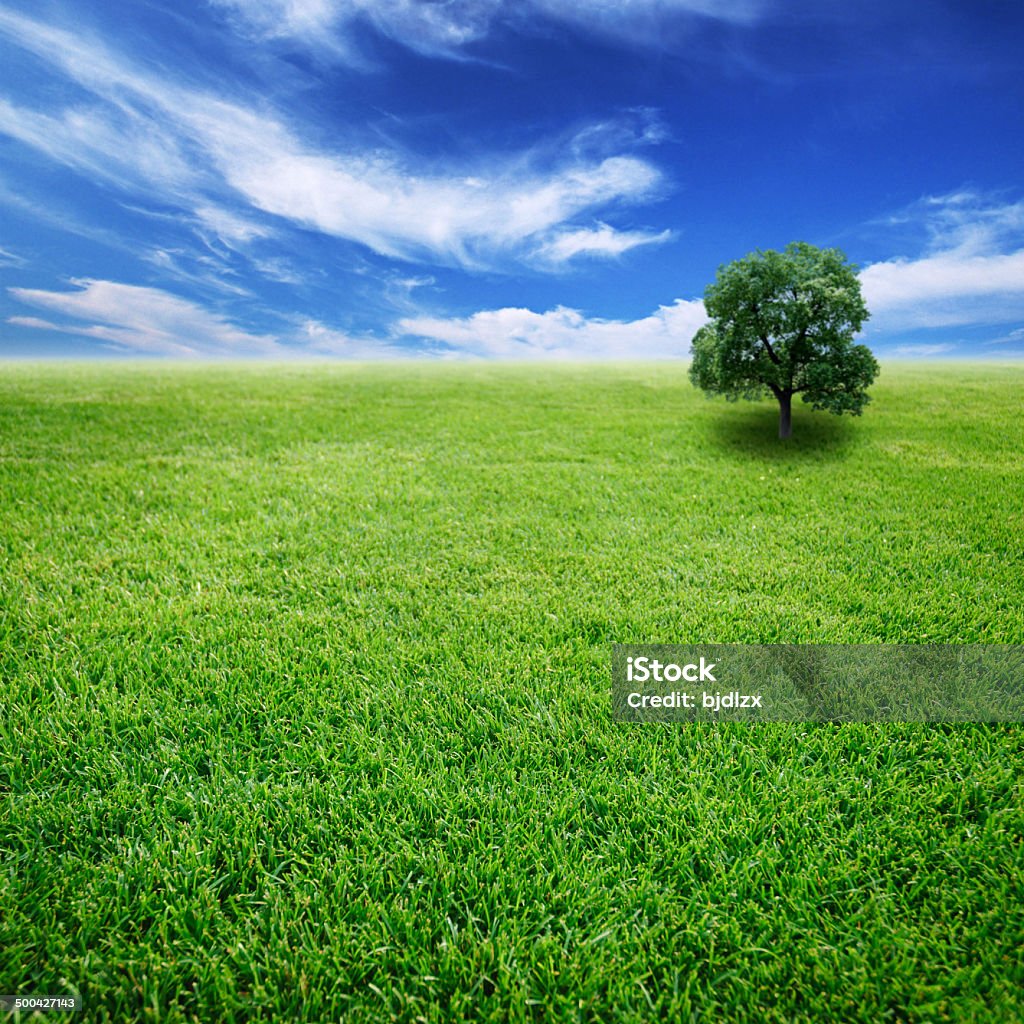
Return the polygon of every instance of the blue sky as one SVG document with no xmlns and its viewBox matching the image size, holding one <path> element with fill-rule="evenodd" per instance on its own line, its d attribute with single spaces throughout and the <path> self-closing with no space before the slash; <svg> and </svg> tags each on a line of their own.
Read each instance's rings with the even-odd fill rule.
<svg viewBox="0 0 1024 1024">
<path fill-rule="evenodd" d="M 1024 9 L 1016 2 L 705 0 L 203 0 L 45 0 L 0 2 L 0 356 L 631 357 L 683 357 L 705 316 L 700 298 L 720 263 L 797 239 L 842 248 L 858 266 L 871 316 L 863 337 L 881 355 L 1024 357 Z"/>
</svg>

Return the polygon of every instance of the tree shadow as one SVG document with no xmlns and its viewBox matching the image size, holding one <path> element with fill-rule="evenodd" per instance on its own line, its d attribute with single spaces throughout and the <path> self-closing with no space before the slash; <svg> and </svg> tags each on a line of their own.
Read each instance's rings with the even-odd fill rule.
<svg viewBox="0 0 1024 1024">
<path fill-rule="evenodd" d="M 779 409 L 773 405 L 744 406 L 730 403 L 726 408 L 719 407 L 709 424 L 708 435 L 713 443 L 731 452 L 775 458 L 796 455 L 840 454 L 856 437 L 855 427 L 848 417 L 793 407 L 792 437 L 785 442 L 778 438 Z"/>
</svg>

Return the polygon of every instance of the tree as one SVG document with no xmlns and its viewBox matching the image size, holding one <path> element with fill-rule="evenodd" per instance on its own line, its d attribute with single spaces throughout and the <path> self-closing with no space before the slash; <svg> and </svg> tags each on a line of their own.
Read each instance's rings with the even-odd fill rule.
<svg viewBox="0 0 1024 1024">
<path fill-rule="evenodd" d="M 779 401 L 779 438 L 790 438 L 792 399 L 797 393 L 816 410 L 859 415 L 869 400 L 866 390 L 878 374 L 879 366 L 867 346 L 852 341 L 868 317 L 855 268 L 838 249 L 820 249 L 805 242 L 793 242 L 783 252 L 759 250 L 718 269 L 715 281 L 706 288 L 704 302 L 711 321 L 698 331 L 692 343 L 691 382 L 709 394 L 723 394 L 728 400 L 763 398 L 770 392 Z"/>
</svg>

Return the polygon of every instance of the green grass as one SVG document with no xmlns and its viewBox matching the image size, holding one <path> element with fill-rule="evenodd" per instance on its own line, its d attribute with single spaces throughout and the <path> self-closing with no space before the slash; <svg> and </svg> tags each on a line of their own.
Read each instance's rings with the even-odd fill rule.
<svg viewBox="0 0 1024 1024">
<path fill-rule="evenodd" d="M 86 1021 L 643 1021 L 1021 1021 L 1024 984 L 1024 726 L 614 725 L 609 714 L 612 642 L 1024 642 L 1024 367 L 886 365 L 862 420 L 795 412 L 794 441 L 780 445 L 772 406 L 711 403 L 691 389 L 682 366 L 3 366 L 0 375 L 0 992 L 80 992 Z"/>
</svg>

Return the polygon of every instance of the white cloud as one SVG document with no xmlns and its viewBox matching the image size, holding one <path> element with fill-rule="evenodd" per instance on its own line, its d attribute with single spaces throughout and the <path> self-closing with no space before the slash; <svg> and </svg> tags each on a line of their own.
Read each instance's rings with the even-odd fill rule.
<svg viewBox="0 0 1024 1024">
<path fill-rule="evenodd" d="M 956 345 L 945 343 L 938 343 L 934 344 L 907 344 L 898 346 L 893 350 L 893 354 L 917 357 L 927 357 L 941 354 L 949 352 L 955 349 Z"/>
<path fill-rule="evenodd" d="M 196 207 L 194 212 L 199 223 L 226 244 L 251 242 L 252 240 L 270 237 L 273 233 L 270 228 L 217 206 L 204 204 Z"/>
<path fill-rule="evenodd" d="M 916 213 L 921 216 L 931 237 L 930 248 L 934 252 L 954 249 L 968 253 L 983 253 L 1005 248 L 1009 245 L 1020 245 L 1024 231 L 1024 201 L 1008 203 L 970 189 L 944 195 L 926 197 L 912 208 L 911 217 Z"/>
<path fill-rule="evenodd" d="M 306 280 L 300 272 L 285 258 L 273 257 L 264 258 L 253 256 L 250 259 L 251 264 L 263 277 L 279 283 L 299 286 L 306 284 Z"/>
<path fill-rule="evenodd" d="M 638 201 L 653 193 L 661 175 L 645 161 L 629 156 L 611 156 L 599 161 L 575 162 L 546 173 L 533 170 L 529 153 L 510 160 L 501 171 L 491 175 L 420 175 L 393 155 L 322 153 L 302 144 L 284 124 L 229 104 L 208 102 L 181 112 L 196 138 L 200 139 L 226 180 L 256 208 L 328 234 L 360 242 L 384 255 L 414 258 L 428 255 L 469 266 L 484 264 L 493 253 L 512 253 L 583 211 L 618 200 Z"/>
<path fill-rule="evenodd" d="M 311 318 L 301 321 L 278 337 L 244 331 L 226 317 L 163 290 L 100 280 L 73 280 L 77 292 L 60 292 L 21 288 L 7 289 L 16 300 L 60 314 L 69 320 L 63 323 L 34 316 L 11 316 L 6 321 L 13 325 L 92 338 L 124 355 L 137 354 L 201 358 L 270 356 L 280 358 L 319 356 L 352 359 L 408 358 L 424 353 L 422 349 L 403 347 L 397 339 L 355 335 L 335 329 Z"/>
<path fill-rule="evenodd" d="M 396 329 L 404 334 L 432 340 L 459 354 L 479 357 L 524 359 L 547 358 L 570 359 L 605 358 L 674 358 L 686 355 L 694 333 L 708 320 L 701 300 L 677 300 L 673 305 L 661 307 L 652 315 L 633 321 L 623 321 L 588 318 L 578 311 L 562 307 L 542 313 L 516 307 L 478 312 L 466 318 L 411 317 L 398 322 Z"/>
<path fill-rule="evenodd" d="M 154 189 L 179 189 L 197 184 L 199 177 L 184 157 L 178 143 L 172 134 L 141 114 L 108 107 L 71 106 L 55 116 L 18 107 L 0 97 L 0 131 L 40 151 L 56 161 L 120 185 L 148 183 Z"/>
<path fill-rule="evenodd" d="M 358 22 L 371 25 L 384 35 L 423 54 L 455 56 L 460 48 L 486 35 L 492 18 L 502 8 L 502 0 L 447 0 L 443 3 L 408 0 L 212 0 L 217 5 L 232 12 L 247 33 L 262 39 L 290 39 L 321 53 L 331 53 L 356 65 L 364 62 L 349 40 L 349 34 Z"/>
<path fill-rule="evenodd" d="M 866 302 L 875 322 L 883 321 L 887 327 L 904 326 L 931 327 L 961 325 L 980 321 L 993 323 L 1024 314 L 1024 249 L 1004 255 L 965 255 L 960 249 L 915 260 L 897 259 L 873 264 L 862 271 L 860 277 Z"/>
<path fill-rule="evenodd" d="M 6 322 L 18 326 L 23 326 L 37 329 L 54 330 L 60 331 L 62 328 L 51 322 L 41 318 L 29 316 L 12 316 L 7 318 Z"/>
<path fill-rule="evenodd" d="M 229 261 L 224 249 L 241 254 L 258 273 L 269 280 L 292 285 L 304 285 L 305 279 L 285 257 L 259 255 L 255 243 L 275 237 L 276 232 L 267 226 L 218 206 L 199 206 L 194 213 L 200 226 L 199 233 L 212 256 L 204 259 L 214 264 L 215 271 L 205 283 L 210 286 L 242 291 L 234 286 L 223 284 L 224 273 L 232 273 L 226 268 Z"/>
<path fill-rule="evenodd" d="M 121 352 L 181 356 L 263 355 L 280 354 L 284 351 L 273 337 L 249 333 L 237 327 L 224 317 L 195 303 L 161 290 L 102 280 L 83 279 L 70 282 L 79 289 L 73 292 L 58 292 L 24 288 L 9 288 L 9 292 L 19 301 L 58 313 L 76 322 L 57 324 L 31 317 L 12 318 L 9 322 L 94 338 L 109 343 Z"/>
<path fill-rule="evenodd" d="M 602 257 L 614 257 L 639 246 L 664 243 L 671 240 L 673 234 L 669 229 L 658 233 L 639 231 L 619 231 L 604 223 L 593 229 L 580 229 L 560 232 L 539 248 L 539 255 L 553 262 L 562 263 L 580 255 Z"/>
<path fill-rule="evenodd" d="M 21 256 L 7 249 L 0 248 L 0 267 L 4 266 L 9 267 L 21 267 L 26 265 L 27 261 Z"/>
<path fill-rule="evenodd" d="M 563 147 L 563 157 L 553 165 L 537 149 L 504 156 L 490 165 L 419 170 L 415 159 L 396 152 L 386 153 L 341 147 L 329 151 L 306 142 L 277 112 L 259 111 L 143 73 L 96 42 L 0 9 L 0 29 L 106 102 L 101 108 L 77 106 L 51 116 L 6 105 L 0 108 L 0 128 L 58 161 L 143 190 L 162 189 L 168 200 L 190 207 L 202 230 L 212 231 L 227 244 L 241 244 L 263 236 L 266 229 L 206 198 L 210 188 L 230 188 L 254 209 L 330 235 L 360 243 L 385 256 L 438 260 L 470 267 L 491 265 L 496 259 L 527 258 L 545 245 L 571 247 L 596 256 L 655 239 L 635 233 L 588 235 L 572 225 L 575 217 L 616 203 L 648 200 L 661 184 L 661 174 L 646 161 L 630 155 L 592 153 L 592 145 Z M 287 8 L 304 24 L 320 9 L 296 1 Z"/>
<path fill-rule="evenodd" d="M 353 0 L 213 0 L 216 5 L 231 12 L 243 31 L 260 39 L 288 39 L 320 53 L 331 54 L 355 64 L 366 64 L 352 41 L 353 30 L 359 23 L 371 25 L 380 33 L 417 52 L 435 56 L 462 58 L 466 46 L 487 37 L 495 23 L 513 21 L 526 30 L 545 20 L 569 24 L 585 32 L 638 43 L 663 44 L 667 34 L 694 15 L 742 24 L 754 20 L 765 5 L 761 0 L 585 0 Z"/>
<path fill-rule="evenodd" d="M 230 281 L 231 271 L 217 261 L 207 260 L 203 257 L 196 258 L 192 254 L 180 249 L 172 250 L 155 248 L 141 254 L 140 258 L 158 269 L 163 277 L 172 279 L 229 294 L 252 297 L 252 291 Z M 197 270 L 190 270 L 182 264 L 191 262 L 197 265 Z"/>
<path fill-rule="evenodd" d="M 355 335 L 332 328 L 318 321 L 310 319 L 303 322 L 295 339 L 303 354 L 315 356 L 319 355 L 359 360 L 390 358 L 408 358 L 423 354 L 422 350 L 402 348 L 391 341 L 372 337 Z"/>
<path fill-rule="evenodd" d="M 743 24 L 754 21 L 767 4 L 758 0 L 614 0 L 529 0 L 536 13 L 570 24 L 584 31 L 641 44 L 663 46 L 677 34 L 681 23 L 695 15 L 726 22 Z M 510 0 L 506 0 L 506 7 L 512 10 L 515 6 Z"/>
<path fill-rule="evenodd" d="M 989 201 L 973 192 L 961 192 L 939 197 L 928 197 L 899 219 L 900 224 L 919 218 L 930 238 L 927 252 L 918 258 L 896 258 L 872 264 L 861 271 L 860 278 L 866 302 L 872 314 L 872 331 L 1002 323 L 1024 316 L 1024 203 L 1007 204 Z"/>
<path fill-rule="evenodd" d="M 465 318 L 410 317 L 397 321 L 387 338 L 353 334 L 312 319 L 301 320 L 279 338 L 245 331 L 221 314 L 162 290 L 110 281 L 73 279 L 76 291 L 51 291 L 23 288 L 7 289 L 16 300 L 61 315 L 61 321 L 31 316 L 12 316 L 8 324 L 92 338 L 121 353 L 189 357 L 264 356 L 320 356 L 350 359 L 408 358 L 426 355 L 524 359 L 678 358 L 686 354 L 695 331 L 707 320 L 701 300 L 679 300 L 641 319 L 626 321 L 591 318 L 563 306 L 544 313 L 512 308 L 482 311 Z"/>
<path fill-rule="evenodd" d="M 1013 344 L 1024 343 L 1024 326 L 1010 331 L 1005 335 L 991 339 L 987 343 L 992 345 Z"/>
<path fill-rule="evenodd" d="M 428 276 L 413 276 L 405 278 L 399 278 L 393 281 L 394 286 L 408 294 L 417 289 L 431 286 L 435 284 L 435 278 Z"/>
</svg>

